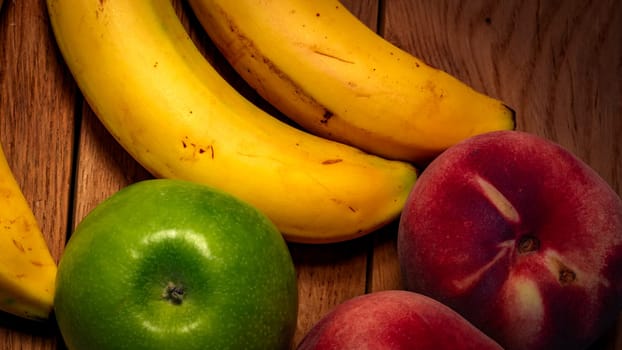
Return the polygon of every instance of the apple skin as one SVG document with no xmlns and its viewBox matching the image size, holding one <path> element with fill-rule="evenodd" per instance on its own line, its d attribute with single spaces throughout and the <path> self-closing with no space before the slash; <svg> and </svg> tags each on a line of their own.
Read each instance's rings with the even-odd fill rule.
<svg viewBox="0 0 622 350">
<path fill-rule="evenodd" d="M 146 180 L 126 187 L 102 202 L 80 222 L 70 239 L 60 260 L 55 295 L 55 315 L 63 338 L 69 349 L 133 349 L 291 349 L 297 318 L 298 299 L 295 268 L 285 241 L 272 223 L 254 208 L 228 195 L 197 184 L 175 180 Z"/>
<path fill-rule="evenodd" d="M 424 295 L 402 290 L 387 290 L 361 295 L 345 301 L 334 308 L 312 327 L 299 344 L 297 350 L 439 350 L 447 349 L 456 350 L 498 350 L 503 348 L 476 328 L 457 313 L 446 306 Z"/>
<path fill-rule="evenodd" d="M 412 189 L 400 219 L 398 231 L 398 257 L 406 289 L 429 295 L 454 309 L 507 349 L 582 349 L 591 344 L 613 324 L 622 310 L 622 201 L 616 192 L 589 166 L 560 145 L 538 136 L 520 131 L 498 131 L 470 138 L 448 149 L 428 165 Z"/>
</svg>

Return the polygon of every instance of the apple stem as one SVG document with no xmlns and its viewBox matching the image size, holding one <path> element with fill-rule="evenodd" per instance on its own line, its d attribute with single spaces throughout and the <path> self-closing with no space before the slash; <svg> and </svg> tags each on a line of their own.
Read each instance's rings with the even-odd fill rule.
<svg viewBox="0 0 622 350">
<path fill-rule="evenodd" d="M 178 305 L 182 303 L 185 292 L 185 290 L 182 285 L 177 285 L 172 282 L 168 282 L 162 294 L 162 298 L 172 303 L 173 304 Z"/>
</svg>

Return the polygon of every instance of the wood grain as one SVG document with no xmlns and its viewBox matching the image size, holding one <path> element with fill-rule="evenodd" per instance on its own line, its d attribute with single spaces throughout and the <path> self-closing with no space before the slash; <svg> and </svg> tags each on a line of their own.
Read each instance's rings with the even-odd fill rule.
<svg viewBox="0 0 622 350">
<path fill-rule="evenodd" d="M 622 4 L 614 0 L 593 1 L 485 0 L 460 1 L 456 0 L 417 1 L 403 0 L 349 0 L 342 2 L 371 28 L 392 42 L 435 66 L 445 70 L 479 90 L 505 101 L 517 111 L 518 128 L 550 138 L 571 150 L 595 169 L 618 193 L 622 194 L 622 20 Z M 122 149 L 104 128 L 82 98 L 55 45 L 43 1 L 6 1 L 0 14 L 0 138 L 10 164 L 41 226 L 54 257 L 59 260 L 67 238 L 78 222 L 96 205 L 122 187 L 151 176 Z M 354 296 L 373 291 L 402 288 L 396 253 L 397 221 L 375 233 L 353 241 L 322 246 L 289 244 L 298 273 L 300 310 L 294 344 L 298 343 L 306 331 L 334 306 Z M 36 324 L 0 313 L 0 349 L 65 349 L 54 322 Z M 180 16 L 202 52 L 240 92 L 277 117 L 283 118 L 238 77 L 215 49 L 184 2 L 175 1 Z M 593 348 L 622 350 L 622 321 Z"/>
</svg>

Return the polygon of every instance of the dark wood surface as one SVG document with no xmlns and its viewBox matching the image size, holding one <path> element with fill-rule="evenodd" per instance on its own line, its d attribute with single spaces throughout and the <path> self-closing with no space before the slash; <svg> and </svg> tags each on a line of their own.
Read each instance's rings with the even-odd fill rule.
<svg viewBox="0 0 622 350">
<path fill-rule="evenodd" d="M 622 193 L 622 20 L 622 3 L 618 1 L 459 0 L 348 0 L 343 3 L 381 35 L 434 66 L 444 69 L 479 90 L 503 100 L 517 111 L 518 129 L 531 132 L 557 141 L 593 167 L 618 193 Z M 105 130 L 81 96 L 56 47 L 43 1 L 25 0 L 5 0 L 0 17 L 0 138 L 10 165 L 41 226 L 53 255 L 58 262 L 68 236 L 75 226 L 95 205 L 124 186 L 151 176 L 130 157 Z M 295 342 L 322 316 L 340 302 L 363 293 L 402 287 L 395 251 L 396 223 L 375 233 L 350 242 L 320 246 L 289 244 L 298 271 L 300 310 Z M 55 323 L 35 324 L 0 313 L 0 349 L 64 349 Z M 186 4 L 180 4 L 180 14 L 196 41 L 240 90 L 259 105 L 266 105 L 239 80 L 214 49 Z M 618 323 L 595 347 L 599 349 L 622 349 L 622 321 Z"/>
</svg>

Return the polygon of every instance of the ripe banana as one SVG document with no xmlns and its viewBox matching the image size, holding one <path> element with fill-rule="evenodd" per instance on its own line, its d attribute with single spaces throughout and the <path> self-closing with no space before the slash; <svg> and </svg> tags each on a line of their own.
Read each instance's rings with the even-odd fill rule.
<svg viewBox="0 0 622 350">
<path fill-rule="evenodd" d="M 169 0 L 139 1 L 115 0 L 47 0 L 48 11 L 59 48 L 86 100 L 107 129 L 133 157 L 156 177 L 185 179 L 209 185 L 237 196 L 258 208 L 272 220 L 289 241 L 313 243 L 342 241 L 366 234 L 391 221 L 397 217 L 416 178 L 416 169 L 408 163 L 386 160 L 339 143 L 320 138 L 292 127 L 265 112 L 247 100 L 225 81 L 202 55 L 189 37 Z"/>
<path fill-rule="evenodd" d="M 10 169 L 0 145 L 0 310 L 28 319 L 43 320 L 48 318 L 53 308 L 53 297 L 57 266 L 51 255 L 36 219 Z"/>
<path fill-rule="evenodd" d="M 480 93 L 448 74 L 432 67 L 393 45 L 372 31 L 336 0 L 293 0 L 287 1 L 227 0 L 190 0 L 191 7 L 211 38 L 238 73 L 269 102 L 304 128 L 321 136 L 343 142 L 384 157 L 424 163 L 450 146 L 467 137 L 493 130 L 515 128 L 514 112 L 500 101 Z"/>
</svg>

